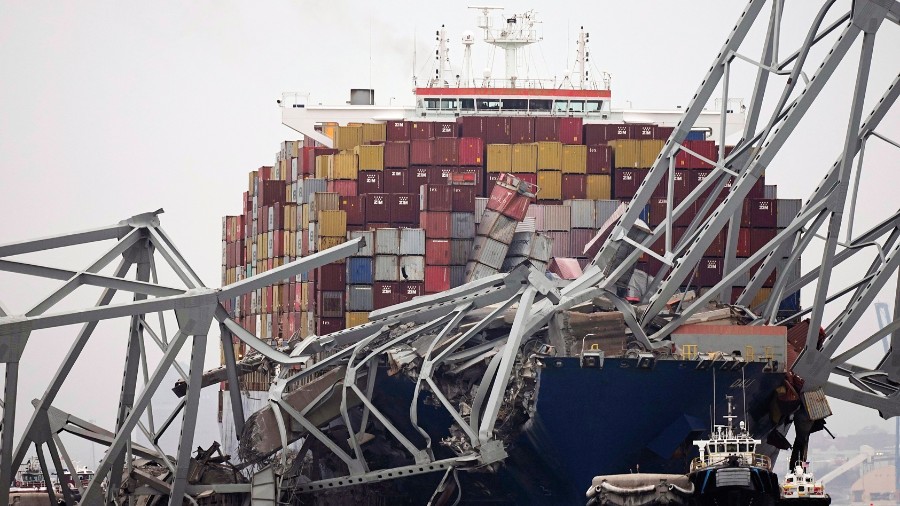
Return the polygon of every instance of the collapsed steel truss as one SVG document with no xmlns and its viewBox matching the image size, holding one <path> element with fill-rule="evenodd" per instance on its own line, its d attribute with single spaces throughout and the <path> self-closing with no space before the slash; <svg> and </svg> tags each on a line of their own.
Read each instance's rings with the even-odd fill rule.
<svg viewBox="0 0 900 506">
<path fill-rule="evenodd" d="M 811 320 L 807 346 L 793 370 L 806 380 L 806 390 L 824 389 L 829 395 L 877 409 L 886 417 L 900 414 L 897 383 L 900 379 L 900 317 L 840 355 L 834 356 L 864 311 L 900 265 L 900 212 L 860 236 L 851 233 L 865 145 L 872 139 L 900 145 L 875 131 L 900 94 L 899 73 L 863 122 L 863 106 L 876 33 L 885 22 L 900 23 L 900 1 L 860 0 L 828 27 L 821 26 L 835 1 L 825 1 L 799 50 L 780 58 L 779 37 L 783 0 L 772 0 L 762 55 L 757 61 L 740 52 L 743 39 L 760 18 L 767 1 L 750 0 L 647 178 L 584 275 L 560 290 L 529 266 L 371 314 L 371 323 L 301 342 L 288 354 L 274 349 L 230 320 L 220 302 L 352 254 L 360 246 L 357 240 L 219 289 L 206 289 L 161 228 L 156 213 L 142 214 L 113 226 L 73 234 L 0 246 L 0 258 L 114 238 L 117 243 L 88 268 L 72 271 L 1 259 L 0 270 L 65 281 L 64 285 L 23 315 L 12 315 L 0 304 L 0 362 L 5 364 L 4 414 L 0 447 L 0 505 L 6 504 L 11 476 L 32 446 L 36 448 L 46 475 L 45 446 L 58 473 L 73 466 L 57 434 L 65 431 L 109 446 L 94 480 L 83 492 L 85 503 L 112 501 L 134 454 L 156 460 L 170 468 L 174 477 L 167 494 L 172 505 L 203 488 L 186 483 L 208 331 L 213 320 L 219 321 L 234 420 L 239 434 L 244 424 L 232 345 L 233 335 L 272 361 L 284 366 L 269 391 L 269 401 L 277 420 L 282 450 L 290 444 L 294 425 L 329 449 L 349 470 L 342 478 L 286 483 L 269 468 L 255 475 L 253 485 L 212 486 L 219 492 L 250 492 L 261 502 L 285 485 L 296 491 L 307 492 L 442 470 L 448 480 L 456 469 L 502 461 L 506 452 L 494 429 L 523 342 L 546 329 L 549 346 L 559 345 L 553 318 L 561 312 L 603 294 L 617 306 L 636 342 L 649 351 L 661 346 L 670 332 L 712 300 L 727 299 L 736 280 L 762 262 L 737 302 L 746 306 L 777 267 L 774 293 L 762 307 L 751 308 L 761 326 L 808 316 Z M 736 248 L 742 201 L 782 147 L 854 44 L 861 37 L 861 50 L 846 138 L 838 157 L 790 225 L 748 259 L 737 259 Z M 667 182 L 668 203 L 674 202 L 674 158 L 699 114 L 719 86 L 727 104 L 731 66 L 738 61 L 757 66 L 758 72 L 743 137 L 727 157 L 721 150 L 713 172 L 649 234 L 632 234 L 640 214 L 658 183 Z M 471 450 L 451 459 L 436 460 L 428 433 L 421 448 L 410 442 L 372 403 L 375 369 L 386 353 L 402 354 L 404 345 L 426 342 L 414 392 L 428 391 L 455 420 Z M 130 324 L 116 427 L 109 432 L 52 407 L 53 402 L 99 320 L 129 316 Z M 286 401 L 286 392 L 319 373 L 338 370 L 340 379 L 328 393 L 341 396 L 340 416 L 351 434 L 361 436 L 371 416 L 407 451 L 411 465 L 390 469 L 372 469 L 365 459 L 357 436 L 348 439 L 352 452 L 346 452 L 307 416 L 325 396 L 298 410 Z M 19 360 L 32 330 L 83 323 L 73 346 L 51 380 L 14 452 L 13 436 Z M 728 229 L 723 281 L 673 314 L 666 304 L 690 276 L 716 234 Z M 617 283 L 658 240 L 665 241 L 664 265 L 640 314 L 614 294 Z M 434 376 L 438 368 L 476 360 L 489 362 L 470 413 L 465 414 L 445 396 Z M 176 368 L 189 387 L 183 400 L 161 425 L 155 426 L 150 400 L 169 368 Z M 835 291 L 830 285 L 831 269 L 870 248 L 879 253 L 854 285 Z M 77 311 L 43 314 L 81 284 L 105 288 L 96 307 Z M 798 260 L 825 227 L 825 250 L 815 269 L 792 281 L 787 274 Z M 786 295 L 815 282 L 815 297 L 812 307 L 791 316 L 778 315 L 779 301 Z M 892 346 L 875 370 L 849 364 L 849 360 L 890 333 Z M 483 342 L 471 340 L 513 306 L 516 314 L 507 336 Z M 182 415 L 178 454 L 173 462 L 156 444 L 160 437 Z M 769 119 L 762 121 L 763 101 L 772 75 L 788 77 Z M 185 285 L 184 289 L 158 284 L 154 256 L 159 253 Z M 804 71 L 811 48 L 829 37 L 836 41 L 809 79 Z M 675 243 L 672 225 L 695 201 L 703 204 L 682 239 Z M 180 328 L 168 337 L 162 317 L 155 331 L 145 315 L 174 310 Z M 819 331 L 826 306 L 836 304 L 851 295 L 837 318 L 824 327 L 825 339 L 819 347 Z M 150 337 L 164 354 L 151 375 L 146 359 L 145 338 Z M 193 352 L 188 372 L 173 360 L 190 337 Z M 364 414 L 358 428 L 349 415 L 349 398 L 358 399 Z M 109 305 L 115 291 L 134 292 L 133 303 Z M 473 323 L 461 324 L 474 310 L 497 304 L 496 308 Z M 135 429 L 144 434 L 154 447 L 145 448 L 130 441 Z M 113 275 L 96 274 L 120 255 L 122 259 Z M 838 242 L 847 205 L 850 217 L 846 241 Z M 827 381 L 832 373 L 849 378 L 851 387 Z M 720 205 L 704 198 L 708 191 L 725 196 Z M 418 428 L 416 400 L 410 406 L 410 422 Z M 100 481 L 109 479 L 105 500 Z M 135 280 L 124 278 L 135 264 Z M 144 390 L 136 389 L 142 369 Z"/>
</svg>

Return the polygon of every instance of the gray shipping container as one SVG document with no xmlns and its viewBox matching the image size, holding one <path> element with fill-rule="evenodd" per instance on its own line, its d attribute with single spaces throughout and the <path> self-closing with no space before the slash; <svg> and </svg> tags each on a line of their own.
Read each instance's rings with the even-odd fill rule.
<svg viewBox="0 0 900 506">
<path fill-rule="evenodd" d="M 497 274 L 497 270 L 488 266 L 472 261 L 467 264 L 465 268 L 465 274 L 466 282 L 469 282 L 487 277 Z"/>
<path fill-rule="evenodd" d="M 532 259 L 544 263 L 545 268 L 552 256 L 552 252 L 553 240 L 545 234 L 536 234 L 531 241 L 531 248 L 528 256 Z"/>
<path fill-rule="evenodd" d="M 523 221 L 518 223 L 515 230 L 516 233 L 521 232 L 536 232 L 536 221 L 535 217 L 530 216 L 526 216 Z"/>
<path fill-rule="evenodd" d="M 477 224 L 481 222 L 482 215 L 484 214 L 489 199 L 487 198 L 475 197 L 475 223 Z"/>
<path fill-rule="evenodd" d="M 318 212 L 326 210 L 340 210 L 340 194 L 332 192 L 317 192 L 312 195 L 309 210 L 309 221 L 313 222 L 318 220 Z"/>
<path fill-rule="evenodd" d="M 374 253 L 374 235 L 373 231 L 351 231 L 349 234 L 349 239 L 355 239 L 361 236 L 365 242 L 365 246 L 361 247 L 359 251 L 353 256 L 366 257 L 371 257 Z M 301 250 L 298 245 L 297 252 Z"/>
<path fill-rule="evenodd" d="M 372 311 L 373 307 L 373 289 L 371 285 L 347 285 L 347 307 L 348 311 Z"/>
<path fill-rule="evenodd" d="M 498 270 L 501 268 L 508 249 L 508 245 L 488 237 L 477 236 L 474 242 L 473 249 L 470 259 Z"/>
<path fill-rule="evenodd" d="M 451 289 L 462 285 L 466 282 L 465 268 L 464 264 L 459 266 L 450 266 L 450 283 Z"/>
<path fill-rule="evenodd" d="M 538 231 L 567 231 L 571 229 L 571 208 L 567 205 L 558 206 L 558 205 L 543 206 L 543 221 L 537 223 Z"/>
<path fill-rule="evenodd" d="M 616 200 L 595 200 L 595 223 L 594 228 L 598 229 L 611 218 L 620 205 L 620 201 Z"/>
<path fill-rule="evenodd" d="M 374 251 L 375 255 L 400 255 L 400 233 L 399 229 L 393 228 L 380 228 L 375 231 Z"/>
<path fill-rule="evenodd" d="M 486 237 L 489 236 L 497 240 L 506 244 L 511 243 L 518 222 L 515 220 L 495 211 L 490 210 L 486 210 L 478 227 L 477 235 Z"/>
<path fill-rule="evenodd" d="M 777 199 L 777 185 L 764 185 L 764 198 L 769 199 Z"/>
<path fill-rule="evenodd" d="M 462 239 L 467 239 L 475 236 L 476 226 L 473 213 L 461 212 L 453 212 L 451 215 L 451 238 Z"/>
<path fill-rule="evenodd" d="M 507 254 L 509 256 L 528 256 L 530 252 L 532 238 L 536 235 L 532 232 L 516 232 L 509 246 Z"/>
<path fill-rule="evenodd" d="M 501 268 L 501 272 L 505 273 L 509 272 L 519 265 L 527 261 L 529 261 L 528 257 L 522 256 L 507 256 L 504 260 L 504 262 Z"/>
<path fill-rule="evenodd" d="M 425 255 L 425 230 L 418 228 L 404 228 L 400 230 L 400 244 L 399 255 Z"/>
<path fill-rule="evenodd" d="M 399 257 L 392 255 L 376 255 L 374 265 L 373 281 L 400 281 L 399 274 Z"/>
<path fill-rule="evenodd" d="M 400 281 L 424 281 L 425 263 L 424 256 L 399 256 Z"/>
<path fill-rule="evenodd" d="M 777 208 L 777 228 L 786 228 L 800 212 L 802 205 L 802 200 L 798 199 L 778 199 Z"/>
<path fill-rule="evenodd" d="M 570 257 L 569 250 L 569 241 L 568 232 L 562 232 L 556 231 L 554 232 L 547 232 L 544 234 L 552 240 L 551 257 L 568 258 Z"/>
<path fill-rule="evenodd" d="M 571 214 L 570 223 L 573 228 L 596 228 L 595 219 L 596 206 L 593 200 L 585 199 L 573 199 L 569 200 L 565 200 L 563 204 L 570 206 Z"/>
<path fill-rule="evenodd" d="M 474 241 L 473 239 L 451 239 L 450 247 L 451 251 L 450 258 L 450 264 L 454 266 L 464 266 L 470 257 Z"/>
<path fill-rule="evenodd" d="M 307 178 L 306 179 L 298 180 L 298 188 L 300 200 L 297 204 L 308 204 L 312 201 L 311 196 L 317 192 L 327 192 L 327 182 L 325 179 Z"/>
</svg>

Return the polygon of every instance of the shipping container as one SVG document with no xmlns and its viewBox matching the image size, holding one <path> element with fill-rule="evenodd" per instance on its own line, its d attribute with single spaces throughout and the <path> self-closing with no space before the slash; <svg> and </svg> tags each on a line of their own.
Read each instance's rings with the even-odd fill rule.
<svg viewBox="0 0 900 506">
<path fill-rule="evenodd" d="M 673 185 L 674 202 L 679 202 L 685 199 L 694 187 L 692 184 L 691 172 L 685 169 L 678 169 L 674 170 Z M 668 171 L 666 171 L 662 180 L 654 190 L 652 194 L 653 198 L 664 199 L 668 197 Z"/>
<path fill-rule="evenodd" d="M 451 265 L 451 248 L 452 244 L 450 239 L 439 239 L 427 238 L 425 246 L 425 260 L 427 265 Z"/>
<path fill-rule="evenodd" d="M 569 249 L 569 253 L 574 257 L 586 257 L 587 255 L 585 251 L 587 245 L 596 234 L 595 230 L 591 229 L 578 228 L 574 228 L 569 231 L 569 238 L 570 242 Z"/>
<path fill-rule="evenodd" d="M 545 141 L 550 142 L 559 142 L 560 140 L 559 123 L 560 119 L 555 117 L 534 117 L 534 124 L 535 140 L 539 142 Z"/>
<path fill-rule="evenodd" d="M 430 176 L 429 171 L 430 166 L 411 166 L 408 171 L 408 177 L 409 179 L 408 186 L 410 193 L 419 193 L 421 190 L 421 186 L 429 183 Z"/>
<path fill-rule="evenodd" d="M 346 237 L 319 236 L 316 242 L 316 251 L 322 251 L 335 247 L 346 242 Z"/>
<path fill-rule="evenodd" d="M 384 168 L 407 168 L 410 164 L 410 146 L 409 142 L 387 142 L 384 144 L 383 155 Z"/>
<path fill-rule="evenodd" d="M 682 143 L 684 147 L 714 162 L 718 160 L 718 149 L 713 141 L 701 140 L 687 140 Z M 684 150 L 679 150 L 675 157 L 676 168 L 695 169 L 713 169 L 714 165 L 707 162 Z"/>
<path fill-rule="evenodd" d="M 357 195 L 363 195 L 377 193 L 381 193 L 383 176 L 382 176 L 383 172 L 369 171 L 364 172 L 360 172 L 357 182 Z"/>
<path fill-rule="evenodd" d="M 362 125 L 362 144 L 369 144 L 379 142 L 383 143 L 386 138 L 386 129 L 384 123 L 366 123 Z"/>
<path fill-rule="evenodd" d="M 395 225 L 418 226 L 419 208 L 419 200 L 418 195 L 407 193 L 397 193 L 389 196 L 390 205 L 391 223 Z"/>
<path fill-rule="evenodd" d="M 449 244 L 450 250 L 449 265 L 459 265 L 464 266 L 470 257 L 474 242 L 473 239 L 468 238 L 466 239 L 451 239 Z M 426 257 L 426 261 L 428 261 L 429 257 Z"/>
<path fill-rule="evenodd" d="M 455 121 L 439 121 L 434 123 L 433 133 L 435 138 L 441 138 L 448 137 L 453 138 L 458 137 L 457 129 L 457 125 Z"/>
<path fill-rule="evenodd" d="M 768 243 L 774 239 L 777 234 L 778 230 L 774 228 L 754 228 L 750 230 L 750 246 L 751 254 L 763 248 Z"/>
<path fill-rule="evenodd" d="M 475 202 L 475 221 L 478 225 L 481 221 L 482 216 L 487 208 L 489 200 L 488 198 L 484 198 L 476 197 Z"/>
<path fill-rule="evenodd" d="M 571 210 L 570 215 L 571 228 L 596 228 L 595 223 L 595 204 L 593 200 L 583 199 L 564 200 L 564 206 L 568 206 Z"/>
<path fill-rule="evenodd" d="M 465 212 L 452 212 L 450 219 L 451 223 L 450 228 L 450 232 L 451 238 L 458 239 L 466 239 L 474 237 L 476 232 L 476 226 L 473 213 Z"/>
<path fill-rule="evenodd" d="M 458 133 L 459 136 L 474 137 L 483 138 L 484 133 L 483 124 L 483 118 L 478 116 L 462 116 L 457 119 Z"/>
<path fill-rule="evenodd" d="M 342 196 L 340 199 L 340 209 L 346 213 L 346 225 L 365 225 L 365 196 Z"/>
<path fill-rule="evenodd" d="M 528 143 L 526 144 L 513 144 L 510 150 L 510 172 L 519 173 L 535 173 L 538 168 L 538 143 Z"/>
<path fill-rule="evenodd" d="M 447 212 L 452 211 L 452 194 L 450 185 L 431 185 L 423 186 L 420 190 L 420 209 L 424 211 L 443 211 Z"/>
<path fill-rule="evenodd" d="M 407 302 L 418 296 L 424 295 L 424 282 L 401 282 L 399 285 L 399 303 Z"/>
<path fill-rule="evenodd" d="M 524 217 L 531 202 L 533 195 L 529 192 L 533 191 L 533 186 L 514 176 L 507 174 L 502 174 L 499 179 L 492 188 L 487 208 L 492 210 L 497 211 L 518 221 Z"/>
<path fill-rule="evenodd" d="M 566 231 L 571 229 L 571 207 L 564 205 L 553 205 L 551 206 L 542 206 L 543 219 L 540 225 L 539 231 Z"/>
<path fill-rule="evenodd" d="M 351 257 L 346 261 L 347 269 L 347 282 L 350 284 L 371 284 L 373 281 L 373 262 L 371 257 Z"/>
<path fill-rule="evenodd" d="M 465 265 L 459 266 L 454 265 L 450 267 L 450 280 L 451 288 L 455 288 L 464 285 L 466 282 Z"/>
<path fill-rule="evenodd" d="M 585 170 L 587 174 L 607 175 L 611 174 L 612 166 L 612 147 L 605 146 L 590 146 L 586 147 L 585 162 Z"/>
<path fill-rule="evenodd" d="M 334 237 L 345 237 L 347 224 L 347 212 L 339 210 L 330 211 L 328 210 L 322 210 L 318 212 L 317 229 L 319 236 Z"/>
<path fill-rule="evenodd" d="M 777 199 L 777 185 L 764 185 L 763 198 L 770 199 Z M 758 197 L 749 197 L 752 198 L 760 198 Z"/>
<path fill-rule="evenodd" d="M 384 145 L 360 145 L 355 148 L 355 152 L 358 158 L 358 171 L 380 171 L 384 169 Z"/>
<path fill-rule="evenodd" d="M 353 150 L 354 148 L 362 143 L 362 128 L 359 126 L 339 126 L 335 128 L 333 142 L 333 148 L 340 150 Z"/>
<path fill-rule="evenodd" d="M 586 180 L 587 175 L 575 174 L 563 174 L 561 178 L 561 199 L 583 199 L 587 197 Z"/>
<path fill-rule="evenodd" d="M 537 183 L 538 191 L 536 196 L 538 200 L 560 200 L 562 197 L 562 173 L 555 170 L 539 170 L 537 176 Z"/>
<path fill-rule="evenodd" d="M 399 281 L 399 257 L 395 255 L 380 255 L 376 254 L 374 262 L 374 269 L 373 273 L 375 281 Z M 377 240 L 377 232 L 376 234 L 376 242 Z"/>
<path fill-rule="evenodd" d="M 470 282 L 497 274 L 498 270 L 486 265 L 471 261 L 465 267 L 465 278 L 466 282 Z"/>
<path fill-rule="evenodd" d="M 488 237 L 477 236 L 474 240 L 472 253 L 470 259 L 498 270 L 501 268 L 509 245 Z"/>
<path fill-rule="evenodd" d="M 433 294 L 442 292 L 450 289 L 450 266 L 443 266 L 427 265 L 425 269 L 424 294 Z"/>
<path fill-rule="evenodd" d="M 582 145 L 563 145 L 561 151 L 562 155 L 561 170 L 564 174 L 586 174 L 587 152 L 587 147 Z"/>
<path fill-rule="evenodd" d="M 409 178 L 408 169 L 392 168 L 383 170 L 382 177 L 383 177 L 382 186 L 384 193 L 396 194 L 405 193 L 409 193 Z"/>
<path fill-rule="evenodd" d="M 370 193 L 366 195 L 366 216 L 367 224 L 374 223 L 391 223 L 391 207 L 389 199 L 390 195 L 382 193 Z"/>
<path fill-rule="evenodd" d="M 318 219 L 318 213 L 322 211 L 336 211 L 340 209 L 340 195 L 336 193 L 328 192 L 313 193 L 310 203 L 309 211 L 310 221 L 314 218 Z"/>
<path fill-rule="evenodd" d="M 374 231 L 374 255 L 400 255 L 400 231 L 396 228 L 380 228 Z"/>
<path fill-rule="evenodd" d="M 451 236 L 451 212 L 425 211 L 420 213 L 419 221 L 421 228 L 425 230 L 426 237 L 431 238 L 440 238 L 449 239 Z"/>
<path fill-rule="evenodd" d="M 459 145 L 456 138 L 443 137 L 433 140 L 431 159 L 434 165 L 443 166 L 456 166 L 460 163 L 458 153 Z"/>
<path fill-rule="evenodd" d="M 487 209 L 483 214 L 477 230 L 478 236 L 489 236 L 501 242 L 508 244 L 512 239 L 515 232 L 518 221 L 493 210 Z"/>
<path fill-rule="evenodd" d="M 511 136 L 510 133 L 510 118 L 502 116 L 487 116 L 482 119 L 483 135 L 484 144 L 509 144 Z"/>
<path fill-rule="evenodd" d="M 420 228 L 402 228 L 400 231 L 400 246 L 399 255 L 425 255 L 425 231 Z"/>
<path fill-rule="evenodd" d="M 774 199 L 747 199 L 743 201 L 744 208 L 741 221 L 743 226 L 751 226 L 755 228 L 775 228 L 778 223 L 778 200 Z"/>
<path fill-rule="evenodd" d="M 607 175 L 596 175 L 592 174 L 585 177 L 585 198 L 593 200 L 608 200 L 612 198 L 611 185 L 611 176 Z"/>
<path fill-rule="evenodd" d="M 385 138 L 387 142 L 397 141 L 401 142 L 410 140 L 410 126 L 408 122 L 404 121 L 388 121 L 386 124 L 386 133 Z"/>
<path fill-rule="evenodd" d="M 352 196 L 356 196 L 358 193 L 357 181 L 345 179 L 341 180 L 329 180 L 327 183 L 327 192 L 336 193 L 343 197 Z"/>
<path fill-rule="evenodd" d="M 345 315 L 346 328 L 350 328 L 354 327 L 368 323 L 368 319 L 369 311 L 348 311 Z"/>
<path fill-rule="evenodd" d="M 637 192 L 647 175 L 648 170 L 644 169 L 617 169 L 614 170 L 613 195 L 616 199 L 631 199 Z"/>
<path fill-rule="evenodd" d="M 534 119 L 531 117 L 509 117 L 510 144 L 530 143 L 534 142 Z"/>
<path fill-rule="evenodd" d="M 344 303 L 345 292 L 343 290 L 339 291 L 319 291 L 316 295 L 316 314 L 323 317 L 330 318 L 342 318 L 345 312 Z"/>
<path fill-rule="evenodd" d="M 345 326 L 345 321 L 343 317 L 337 318 L 320 317 L 315 320 L 316 328 L 316 335 L 321 336 L 344 330 Z"/>
<path fill-rule="evenodd" d="M 452 168 L 448 166 L 433 166 L 429 168 L 429 179 L 428 184 L 443 185 L 448 184 L 448 180 L 450 176 Z"/>
<path fill-rule="evenodd" d="M 799 199 L 778 199 L 777 208 L 777 220 L 776 224 L 778 228 L 784 228 L 788 227 L 795 217 L 800 213 L 803 202 Z"/>
<path fill-rule="evenodd" d="M 372 257 L 374 253 L 374 232 L 370 230 L 358 231 L 349 232 L 350 239 L 363 238 L 364 244 L 354 256 L 363 257 Z"/>
<path fill-rule="evenodd" d="M 566 258 L 572 256 L 569 254 L 570 240 L 569 242 L 568 232 L 554 231 L 556 232 L 544 232 L 543 235 L 547 237 L 552 241 L 551 250 L 551 257 L 555 257 Z"/>
<path fill-rule="evenodd" d="M 460 166 L 481 166 L 483 163 L 484 146 L 481 138 L 471 137 L 460 137 L 458 140 L 458 162 Z"/>
<path fill-rule="evenodd" d="M 373 286 L 373 308 L 376 310 L 385 308 L 399 303 L 399 283 L 395 281 L 391 282 L 376 282 Z"/>
<path fill-rule="evenodd" d="M 537 142 L 537 170 L 548 170 L 559 171 L 562 167 L 562 144 L 558 142 Z"/>
<path fill-rule="evenodd" d="M 476 187 L 472 185 L 451 185 L 451 211 L 458 212 L 475 213 L 475 209 Z"/>
<path fill-rule="evenodd" d="M 409 122 L 410 140 L 428 140 L 434 138 L 434 122 Z"/>
<path fill-rule="evenodd" d="M 695 282 L 702 287 L 711 287 L 716 285 L 722 278 L 723 259 L 719 258 L 714 258 L 704 257 L 699 261 L 697 268 L 697 274 Z"/>
<path fill-rule="evenodd" d="M 424 281 L 425 257 L 420 255 L 408 255 L 399 257 L 399 264 L 400 280 L 405 281 Z"/>
<path fill-rule="evenodd" d="M 559 119 L 559 124 L 558 131 L 559 141 L 564 144 L 573 145 L 582 145 L 582 140 L 583 122 L 582 118 L 574 117 L 564 117 Z"/>
<path fill-rule="evenodd" d="M 509 144 L 487 144 L 486 168 L 487 172 L 501 173 L 512 172 L 512 146 Z"/>
</svg>

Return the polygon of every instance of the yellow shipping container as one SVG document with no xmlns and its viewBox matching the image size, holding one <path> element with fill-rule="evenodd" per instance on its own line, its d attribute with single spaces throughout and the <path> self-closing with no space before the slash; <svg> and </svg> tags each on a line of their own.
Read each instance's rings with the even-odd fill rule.
<svg viewBox="0 0 900 506">
<path fill-rule="evenodd" d="M 301 229 L 304 231 L 308 230 L 309 226 L 309 204 L 301 204 Z"/>
<path fill-rule="evenodd" d="M 331 248 L 337 246 L 346 242 L 346 237 L 341 237 L 323 236 L 320 234 L 317 240 L 317 251 L 321 252 L 326 249 Z M 335 263 L 343 263 L 343 260 L 334 262 Z"/>
<path fill-rule="evenodd" d="M 315 170 L 315 174 L 316 178 L 323 179 L 327 179 L 328 175 L 329 166 L 332 164 L 331 160 L 334 155 L 320 155 L 316 157 Z"/>
<path fill-rule="evenodd" d="M 335 133 L 336 129 L 339 125 L 335 122 L 324 122 L 321 127 L 321 132 L 325 135 L 331 139 L 335 139 Z"/>
<path fill-rule="evenodd" d="M 318 212 L 318 227 L 317 231 L 319 236 L 334 237 L 346 237 L 347 219 L 346 211 L 340 210 L 324 210 Z"/>
<path fill-rule="evenodd" d="M 368 312 L 346 312 L 345 317 L 346 327 L 348 328 L 363 324 L 368 323 Z"/>
<path fill-rule="evenodd" d="M 564 145 L 562 148 L 562 172 L 568 174 L 586 174 L 586 162 L 587 146 L 583 145 Z"/>
<path fill-rule="evenodd" d="M 770 297 L 772 293 L 772 288 L 759 288 L 756 295 L 752 301 L 750 305 L 751 308 L 766 303 Z"/>
<path fill-rule="evenodd" d="M 561 170 L 562 158 L 562 144 L 559 142 L 538 142 L 537 166 L 537 170 L 550 170 L 557 171 Z"/>
<path fill-rule="evenodd" d="M 561 189 L 562 173 L 558 171 L 544 170 L 540 170 L 537 174 L 537 185 L 538 187 L 537 200 L 557 200 L 561 199 Z"/>
<path fill-rule="evenodd" d="M 641 141 L 630 139 L 620 139 L 614 141 L 612 145 L 614 153 L 615 168 L 638 168 L 641 164 Z"/>
<path fill-rule="evenodd" d="M 327 174 L 328 179 L 336 180 L 356 180 L 358 171 L 357 156 L 354 152 L 342 152 L 330 156 L 329 161 L 330 163 L 328 167 Z"/>
<path fill-rule="evenodd" d="M 386 128 L 384 123 L 366 123 L 362 125 L 362 143 L 366 143 L 377 142 L 386 140 Z"/>
<path fill-rule="evenodd" d="M 384 145 L 359 145 L 354 150 L 358 158 L 358 170 L 365 171 L 382 171 L 384 167 Z"/>
<path fill-rule="evenodd" d="M 502 173 L 511 172 L 512 156 L 511 144 L 489 144 L 487 147 L 486 168 L 487 172 L 498 173 Z"/>
<path fill-rule="evenodd" d="M 256 195 L 256 184 L 258 175 L 258 171 L 251 171 L 248 175 L 248 191 L 250 195 Z"/>
<path fill-rule="evenodd" d="M 587 175 L 586 180 L 586 198 L 594 200 L 607 200 L 611 199 L 611 176 L 607 175 Z"/>
<path fill-rule="evenodd" d="M 301 282 L 300 295 L 300 310 L 304 312 L 308 311 L 309 293 L 309 282 Z"/>
<path fill-rule="evenodd" d="M 664 145 L 665 141 L 661 140 L 643 140 L 641 143 L 641 168 L 651 168 L 659 155 Z"/>
<path fill-rule="evenodd" d="M 522 144 L 513 144 L 511 150 L 511 172 L 518 173 L 535 173 L 537 170 L 538 147 L 537 143 L 524 143 Z"/>
<path fill-rule="evenodd" d="M 333 148 L 340 150 L 353 150 L 354 148 L 362 143 L 362 126 L 349 126 L 339 127 L 341 126 L 335 128 L 334 143 Z"/>
<path fill-rule="evenodd" d="M 300 313 L 300 319 L 299 334 L 301 339 L 305 339 L 309 336 L 308 321 L 308 312 L 304 311 Z"/>
</svg>

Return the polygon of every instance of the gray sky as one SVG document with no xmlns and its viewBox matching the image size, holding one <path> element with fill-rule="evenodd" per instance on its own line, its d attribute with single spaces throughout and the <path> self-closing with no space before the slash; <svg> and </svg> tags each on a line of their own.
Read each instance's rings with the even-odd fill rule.
<svg viewBox="0 0 900 506">
<path fill-rule="evenodd" d="M 461 64 L 460 34 L 474 28 L 474 13 L 461 2 L 427 3 L 407 1 L 361 2 L 155 2 L 151 4 L 77 2 L 0 2 L 0 186 L 5 190 L 0 201 L 0 243 L 112 223 L 137 213 L 164 208 L 163 224 L 208 286 L 220 286 L 220 216 L 241 212 L 240 196 L 247 186 L 247 172 L 272 162 L 280 140 L 298 137 L 282 125 L 275 101 L 283 91 L 310 91 L 315 102 L 332 103 L 348 100 L 350 87 L 374 87 L 377 103 L 410 103 L 414 55 L 417 76 L 429 76 L 435 30 L 443 23 L 449 28 L 453 64 Z M 745 2 L 555 2 L 541 14 L 544 40 L 531 63 L 545 75 L 559 75 L 573 62 L 575 33 L 582 24 L 591 32 L 591 64 L 612 74 L 613 106 L 672 107 L 688 103 Z M 797 144 L 785 150 L 769 172 L 767 182 L 778 184 L 780 197 L 805 198 L 837 153 L 845 128 L 853 69 L 845 64 L 837 74 L 844 83 L 823 93 L 807 124 L 797 130 Z M 84 355 L 92 358 L 75 370 L 57 405 L 106 426 L 113 426 L 126 323 L 102 324 Z M 22 428 L 31 412 L 24 402 L 38 396 L 72 340 L 74 328 L 35 332 L 23 359 L 18 428 Z M 869 147 L 858 230 L 879 220 L 897 201 L 895 190 L 896 153 L 882 145 Z M 54 285 L 49 283 L 22 284 L 20 276 L 0 275 L 0 301 L 22 312 Z M 886 51 L 900 43 L 896 26 L 883 27 L 871 79 L 878 95 L 896 70 L 896 55 Z M 873 413 L 835 402 L 831 430 L 847 434 L 880 419 Z M 793 50 L 812 14 L 793 3 L 785 14 L 783 44 Z M 38 256 L 46 264 L 77 267 L 93 259 L 99 251 L 82 248 L 70 253 Z M 197 443 L 205 445 L 217 436 L 210 401 Z M 879 130 L 900 139 L 900 122 L 894 110 Z M 751 80 L 732 84 L 732 96 L 749 98 Z M 89 446 L 71 443 L 75 458 L 86 463 L 91 459 Z M 478 75 L 491 55 L 476 49 L 474 69 Z M 218 344 L 212 339 L 206 364 L 218 363 Z M 860 332 L 875 331 L 874 312 L 861 322 Z M 506 2 L 507 13 L 537 6 L 523 2 Z M 79 288 L 80 304 L 92 304 L 95 292 Z M 734 71 L 736 80 L 753 74 L 747 65 Z M 497 56 L 493 69 L 499 76 L 502 59 Z M 747 42 L 761 40 L 755 31 Z"/>
</svg>

